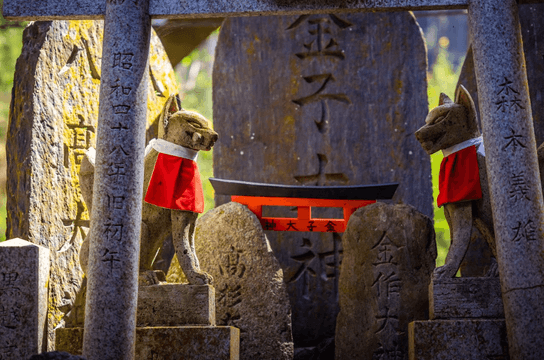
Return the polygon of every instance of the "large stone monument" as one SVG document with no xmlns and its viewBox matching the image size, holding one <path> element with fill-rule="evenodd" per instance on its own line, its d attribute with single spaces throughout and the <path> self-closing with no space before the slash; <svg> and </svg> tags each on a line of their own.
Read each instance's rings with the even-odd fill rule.
<svg viewBox="0 0 544 360">
<path fill-rule="evenodd" d="M 200 260 L 201 268 L 213 276 L 216 291 L 217 325 L 232 326 L 240 329 L 240 359 L 291 360 L 294 352 L 291 325 L 291 312 L 286 287 L 283 281 L 283 273 L 256 216 L 243 205 L 236 203 L 228 203 L 211 210 L 198 220 L 195 232 L 195 249 Z M 177 281 L 182 279 L 179 266 L 175 258 L 167 279 Z"/>
<path fill-rule="evenodd" d="M 0 359 L 26 359 L 35 354 L 40 353 L 45 349 L 46 345 L 44 334 L 48 304 L 47 295 L 47 286 L 49 278 L 50 263 L 49 258 L 49 250 L 43 247 L 21 239 L 11 239 L 0 244 Z"/>
<path fill-rule="evenodd" d="M 101 80 L 102 44 L 102 21 L 55 21 L 33 23 L 24 31 L 22 56 L 17 61 L 7 140 L 8 181 L 7 186 L 8 199 L 7 204 L 7 237 L 21 237 L 51 250 L 51 275 L 49 283 L 49 309 L 47 317 L 47 337 L 48 349 L 54 349 L 54 329 L 63 326 L 65 313 L 78 310 L 72 307 L 82 283 L 82 275 L 78 257 L 80 246 L 88 231 L 89 215 L 80 194 L 78 175 L 80 163 L 87 148 L 95 145 L 98 111 L 98 93 Z M 147 120 L 148 138 L 156 137 L 157 128 L 152 125 L 160 113 L 169 95 L 175 93 L 177 88 L 171 66 L 158 38 L 153 34 L 148 73 L 150 85 L 147 95 L 148 111 Z M 112 162 L 109 170 L 113 176 L 123 177 L 125 173 L 123 161 Z M 119 84 L 113 84 L 110 91 L 123 94 L 131 90 Z M 130 60 L 126 55 L 122 60 L 126 62 Z"/>
<path fill-rule="evenodd" d="M 227 19 L 222 28 L 217 46 L 214 73 L 214 125 L 222 138 L 214 150 L 214 176 L 220 178 L 292 185 L 346 185 L 394 182 L 400 183 L 393 202 L 410 204 L 426 215 L 432 217 L 432 200 L 430 162 L 413 136 L 419 122 L 427 113 L 425 46 L 419 28 L 411 13 L 380 14 L 364 14 L 314 15 Z M 338 310 L 338 280 L 343 251 L 341 235 L 336 233 L 289 232 L 281 233 L 267 232 L 267 236 L 284 272 L 293 312 L 293 335 L 297 352 L 303 354 L 333 351 L 327 344 L 332 344 Z M 216 196 L 216 203 L 221 204 L 229 200 L 224 196 Z"/>
<path fill-rule="evenodd" d="M 436 252 L 435 235 L 431 220 L 408 205 L 392 205 L 377 203 L 359 209 L 351 216 L 343 239 L 345 252 L 342 265 L 339 288 L 340 298 L 340 312 L 337 319 L 336 336 L 336 359 L 407 359 L 408 351 L 408 323 L 414 320 L 423 320 L 428 318 L 428 284 L 435 266 Z"/>
</svg>

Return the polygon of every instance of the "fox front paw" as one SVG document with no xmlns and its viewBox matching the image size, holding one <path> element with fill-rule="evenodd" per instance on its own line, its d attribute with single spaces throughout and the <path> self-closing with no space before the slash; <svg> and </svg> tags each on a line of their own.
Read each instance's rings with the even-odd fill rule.
<svg viewBox="0 0 544 360">
<path fill-rule="evenodd" d="M 433 280 L 437 280 L 453 278 L 457 272 L 457 268 L 448 265 L 444 265 L 435 269 L 432 276 Z"/>
<path fill-rule="evenodd" d="M 205 285 L 209 284 L 209 285 L 213 284 L 213 277 L 207 273 L 201 270 L 195 270 L 191 271 L 185 272 L 185 274 L 188 280 L 191 285 Z"/>
</svg>

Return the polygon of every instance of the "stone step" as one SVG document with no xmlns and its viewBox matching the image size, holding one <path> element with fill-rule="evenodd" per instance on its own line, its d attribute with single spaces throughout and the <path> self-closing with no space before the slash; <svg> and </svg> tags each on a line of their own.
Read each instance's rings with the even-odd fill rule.
<svg viewBox="0 0 544 360">
<path fill-rule="evenodd" d="M 239 330 L 233 327 L 225 326 L 185 326 L 181 327 L 136 327 L 135 359 L 162 359 L 223 360 L 239 360 Z M 68 352 L 75 355 L 82 355 L 83 335 L 83 328 L 61 328 L 56 331 L 56 350 Z"/>
</svg>

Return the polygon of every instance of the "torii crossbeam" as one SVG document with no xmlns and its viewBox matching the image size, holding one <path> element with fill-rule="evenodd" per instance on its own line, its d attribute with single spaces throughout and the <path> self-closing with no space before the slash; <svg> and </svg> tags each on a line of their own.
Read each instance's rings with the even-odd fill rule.
<svg viewBox="0 0 544 360">
<path fill-rule="evenodd" d="M 525 63 L 516 0 L 510 0 L 291 0 L 32 0 L 4 0 L 3 15 L 10 20 L 105 19 L 101 86 L 97 141 L 96 176 L 93 202 L 86 316 L 83 352 L 87 359 L 133 359 L 134 355 L 138 260 L 140 231 L 146 108 L 147 68 L 151 18 L 183 18 L 375 11 L 468 9 L 469 26 L 474 54 L 492 205 L 510 354 L 511 359 L 544 359 L 544 305 L 544 212 Z M 527 194 L 529 201 L 521 201 L 509 196 L 511 174 L 522 174 L 529 190 Z M 123 271 L 113 277 L 100 259 L 106 253 L 117 253 Z M 127 162 L 126 177 L 115 179 L 108 177 L 108 164 L 114 160 Z M 518 105 L 507 111 L 498 105 L 504 95 L 509 95 Z M 111 89 L 117 83 L 129 89 L 128 95 L 112 93 Z M 543 2 L 544 0 L 519 0 L 519 3 Z M 508 146 L 515 140 L 519 146 Z M 513 90 L 505 93 L 505 86 Z"/>
</svg>

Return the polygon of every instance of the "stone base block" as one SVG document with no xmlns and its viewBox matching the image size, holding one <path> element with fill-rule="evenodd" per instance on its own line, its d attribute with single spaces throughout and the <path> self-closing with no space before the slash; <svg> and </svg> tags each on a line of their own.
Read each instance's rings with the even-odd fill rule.
<svg viewBox="0 0 544 360">
<path fill-rule="evenodd" d="M 466 320 L 449 320 L 415 321 L 410 323 L 408 327 L 409 347 L 409 360 L 448 360 L 459 359 L 468 360 L 509 359 L 505 320 L 478 320 L 468 319 Z"/>
<path fill-rule="evenodd" d="M 138 295 L 137 327 L 162 326 L 203 325 L 216 325 L 215 312 L 215 291 L 212 285 L 161 284 L 161 285 L 143 286 L 139 288 Z"/>
<path fill-rule="evenodd" d="M 430 319 L 445 319 L 478 318 L 499 319 L 504 318 L 504 311 L 499 278 L 485 277 L 461 278 L 463 277 L 435 281 L 431 281 L 429 288 L 430 304 Z"/>
<path fill-rule="evenodd" d="M 239 337 L 240 333 L 237 328 L 225 326 L 186 326 L 182 327 L 137 327 L 136 332 L 136 342 L 135 359 L 157 359 L 164 360 L 173 359 L 208 360 L 239 360 Z M 63 328 L 56 331 L 56 350 L 68 352 L 75 355 L 81 355 L 83 342 L 83 328 Z"/>
</svg>

